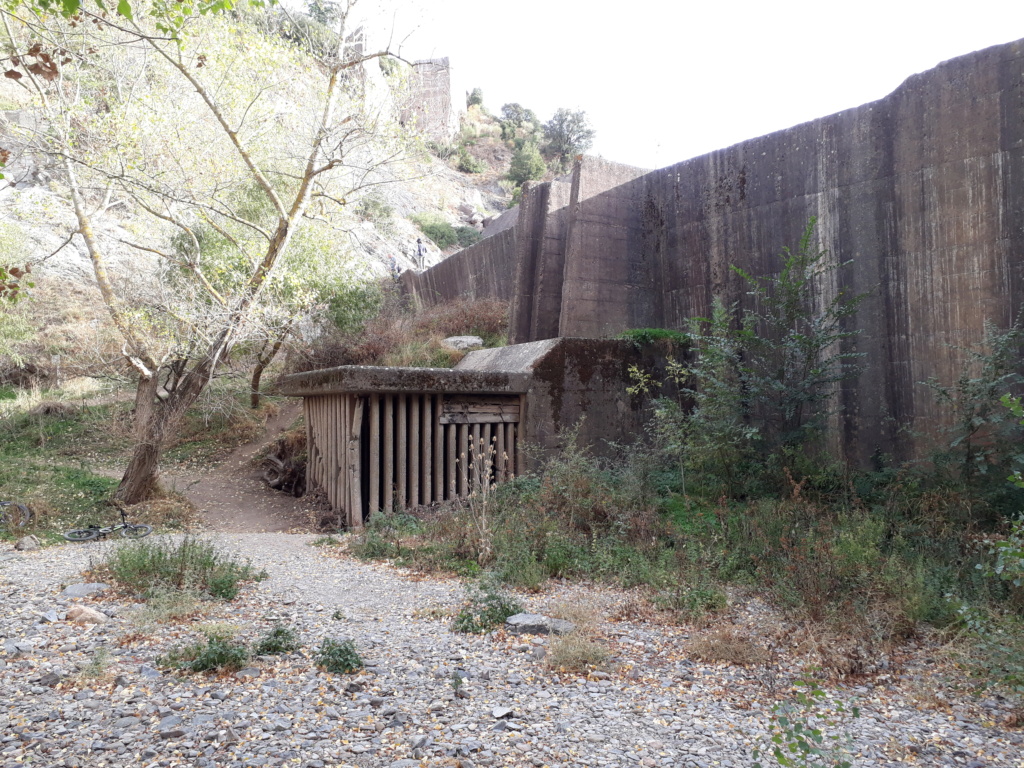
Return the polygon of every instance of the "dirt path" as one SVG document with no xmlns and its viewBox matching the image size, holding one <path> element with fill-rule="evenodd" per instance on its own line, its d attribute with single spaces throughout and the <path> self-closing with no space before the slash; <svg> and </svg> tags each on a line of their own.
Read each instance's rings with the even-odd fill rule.
<svg viewBox="0 0 1024 768">
<path fill-rule="evenodd" d="M 290 404 L 281 408 L 280 412 L 267 422 L 263 435 L 255 441 L 238 447 L 222 462 L 205 473 L 194 475 L 185 475 L 177 472 L 167 473 L 175 488 L 195 504 L 207 526 L 213 530 L 234 533 L 283 531 L 308 527 L 312 507 L 306 500 L 269 489 L 260 478 L 261 470 L 249 463 L 253 456 L 262 448 L 291 427 L 301 410 L 301 404 Z"/>
</svg>

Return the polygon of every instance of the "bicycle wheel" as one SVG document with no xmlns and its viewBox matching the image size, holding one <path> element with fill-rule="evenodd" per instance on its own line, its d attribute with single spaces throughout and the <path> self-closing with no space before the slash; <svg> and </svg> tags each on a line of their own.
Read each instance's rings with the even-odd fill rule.
<svg viewBox="0 0 1024 768">
<path fill-rule="evenodd" d="M 138 539 L 149 535 L 153 529 L 151 526 L 144 524 L 129 524 L 120 530 L 120 535 L 125 538 L 132 539 Z"/>
<path fill-rule="evenodd" d="M 98 529 L 94 528 L 88 529 L 74 529 L 69 531 L 64 534 L 64 538 L 69 541 L 76 542 L 82 542 L 94 540 L 98 537 L 99 533 Z"/>
<path fill-rule="evenodd" d="M 0 525 L 12 528 L 19 528 L 24 526 L 33 520 L 33 512 L 26 506 L 22 504 L 13 502 L 2 502 L 0 505 Z"/>
</svg>

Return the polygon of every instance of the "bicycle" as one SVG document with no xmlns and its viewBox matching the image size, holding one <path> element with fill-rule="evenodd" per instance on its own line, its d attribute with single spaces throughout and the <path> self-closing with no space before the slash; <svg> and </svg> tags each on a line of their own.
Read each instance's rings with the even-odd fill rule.
<svg viewBox="0 0 1024 768">
<path fill-rule="evenodd" d="M 22 504 L 10 501 L 2 501 L 0 504 L 0 527 L 11 529 L 18 528 L 22 528 L 33 520 L 34 514 L 29 507 Z"/>
<path fill-rule="evenodd" d="M 148 524 L 134 524 L 128 522 L 126 512 L 120 508 L 122 523 L 108 527 L 91 526 L 87 528 L 70 530 L 63 535 L 66 540 L 74 542 L 85 542 L 105 537 L 117 531 L 123 538 L 134 539 L 139 539 L 149 535 L 154 529 Z"/>
</svg>

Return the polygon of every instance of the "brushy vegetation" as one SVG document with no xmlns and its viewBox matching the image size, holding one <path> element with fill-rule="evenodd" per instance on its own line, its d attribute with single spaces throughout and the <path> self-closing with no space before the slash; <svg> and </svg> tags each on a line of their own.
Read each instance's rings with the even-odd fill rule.
<svg viewBox="0 0 1024 768">
<path fill-rule="evenodd" d="M 363 667 L 363 663 L 352 640 L 348 639 L 340 640 L 325 638 L 314 656 L 316 663 L 327 672 L 334 674 L 349 674 Z"/>
<path fill-rule="evenodd" d="M 924 627 L 965 627 L 974 638 L 966 654 L 975 668 L 989 667 L 985 678 L 1016 688 L 1024 678 L 1024 523 L 1014 519 L 1024 508 L 1024 490 L 1006 481 L 1024 467 L 1024 416 L 1016 400 L 999 396 L 1019 386 L 1019 324 L 1004 332 L 991 328 L 983 344 L 968 356 L 968 371 L 948 389 L 931 382 L 929 388 L 961 415 L 937 447 L 933 461 L 891 468 L 882 456 L 875 471 L 858 472 L 830 463 L 822 446 L 826 422 L 835 412 L 834 388 L 864 365 L 844 324 L 860 298 L 839 294 L 826 306 L 815 306 L 809 275 L 832 268 L 812 244 L 810 227 L 797 251 L 783 253 L 781 273 L 773 279 L 739 274 L 756 297 L 756 314 L 721 305 L 682 335 L 644 328 L 626 335 L 639 345 L 670 340 L 681 350 L 665 382 L 637 370 L 633 394 L 651 396 L 653 416 L 648 443 L 628 449 L 613 461 L 597 459 L 566 436 L 565 449 L 536 474 L 520 477 L 462 503 L 432 510 L 429 515 L 381 514 L 373 519 L 352 550 L 362 556 L 387 558 L 425 571 L 446 570 L 473 576 L 487 569 L 503 584 L 535 590 L 548 578 L 598 579 L 625 587 L 643 586 L 652 605 L 684 621 L 700 621 L 727 608 L 727 586 L 754 587 L 796 618 L 827 623 L 827 632 L 859 637 L 869 653 L 916 634 Z M 718 652 L 738 658 L 751 647 L 715 638 Z M 843 674 L 858 667 L 839 660 L 827 663 L 828 673 Z"/>
<path fill-rule="evenodd" d="M 253 647 L 253 654 L 258 655 L 280 655 L 295 652 L 299 647 L 299 639 L 296 630 L 281 624 L 275 626 L 257 640 Z"/>
<path fill-rule="evenodd" d="M 480 239 L 480 233 L 471 227 L 461 226 L 453 226 L 439 215 L 435 214 L 423 213 L 414 215 L 410 217 L 420 230 L 442 250 L 446 250 L 457 245 L 461 248 L 469 247 Z M 469 168 L 482 169 L 482 166 L 464 151 L 460 153 L 459 169 L 472 173 L 477 173 L 481 170 L 465 170 Z"/>
<path fill-rule="evenodd" d="M 257 656 L 279 655 L 295 652 L 299 647 L 298 635 L 293 628 L 277 625 L 259 637 L 251 646 L 236 639 L 240 628 L 233 625 L 215 623 L 199 627 L 204 639 L 171 649 L 167 654 L 157 659 L 157 664 L 163 667 L 188 672 L 233 672 L 243 668 Z"/>
<path fill-rule="evenodd" d="M 131 435 L 131 402 L 119 396 L 118 391 L 80 377 L 51 390 L 8 387 L 11 396 L 0 401 L 0 499 L 25 503 L 35 514 L 32 532 L 46 540 L 59 540 L 59 533 L 70 528 L 116 523 L 118 513 L 107 504 L 119 482 L 108 470 L 124 468 Z M 206 396 L 186 416 L 165 457 L 167 465 L 209 463 L 258 434 L 266 418 L 277 410 L 273 403 L 255 411 L 249 408 L 245 382 L 238 379 L 225 379 L 211 385 Z M 182 496 L 170 489 L 158 489 L 152 499 L 128 509 L 132 522 L 147 523 L 161 530 L 183 530 L 194 524 L 196 512 Z M 0 529 L 0 538 L 9 538 L 14 534 Z"/>
<path fill-rule="evenodd" d="M 160 587 L 194 591 L 220 600 L 231 600 L 238 594 L 241 584 L 248 581 L 257 581 L 267 578 L 267 573 L 220 551 L 212 542 L 186 535 L 180 542 L 145 540 L 122 544 L 111 552 L 106 563 L 111 578 L 120 585 L 144 595 Z"/>
<path fill-rule="evenodd" d="M 417 313 L 410 311 L 399 296 L 393 293 L 381 307 L 378 315 L 357 332 L 326 337 L 314 348 L 310 348 L 293 357 L 291 371 L 303 371 L 345 365 L 380 365 L 426 367 L 453 367 L 466 353 L 446 348 L 441 342 L 446 337 L 460 335 L 476 335 L 483 339 L 485 348 L 506 345 L 509 313 L 508 302 L 491 299 L 445 303 Z"/>
<path fill-rule="evenodd" d="M 505 591 L 491 574 L 487 574 L 478 581 L 467 586 L 467 599 L 452 622 L 453 631 L 465 633 L 484 633 L 502 625 L 507 618 L 522 611 L 521 605 L 509 594 Z"/>
</svg>

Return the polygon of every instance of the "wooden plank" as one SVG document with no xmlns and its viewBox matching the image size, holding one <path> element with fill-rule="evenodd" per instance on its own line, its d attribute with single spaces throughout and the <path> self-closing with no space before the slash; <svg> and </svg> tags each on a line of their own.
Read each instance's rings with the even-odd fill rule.
<svg viewBox="0 0 1024 768">
<path fill-rule="evenodd" d="M 422 395 L 416 394 L 410 396 L 409 431 L 408 450 L 409 486 L 409 507 L 419 507 L 420 491 L 420 469 L 421 465 L 420 456 L 421 449 L 420 434 L 420 407 Z"/>
<path fill-rule="evenodd" d="M 346 394 L 339 397 L 339 437 L 337 445 L 337 461 L 338 465 L 337 484 L 337 494 L 342 511 L 341 516 L 347 526 L 349 509 L 348 486 L 348 468 L 347 456 L 350 395 Z"/>
<path fill-rule="evenodd" d="M 370 395 L 369 420 L 369 492 L 368 505 L 369 515 L 376 513 L 380 507 L 380 424 L 380 397 L 378 393 Z"/>
<path fill-rule="evenodd" d="M 396 451 L 397 496 L 396 503 L 397 507 L 404 510 L 408 505 L 408 490 L 407 481 L 408 477 L 407 464 L 408 439 L 407 424 L 407 398 L 405 394 L 399 394 L 397 398 Z"/>
<path fill-rule="evenodd" d="M 384 395 L 384 418 L 383 429 L 384 433 L 383 480 L 383 502 L 385 511 L 391 512 L 394 504 L 395 475 L 394 470 L 394 436 L 395 416 L 394 411 L 395 395 Z"/>
<path fill-rule="evenodd" d="M 426 505 L 432 502 L 432 472 L 433 436 L 432 432 L 433 420 L 433 397 L 426 394 L 423 398 L 421 413 L 422 420 L 421 425 L 421 436 L 422 440 L 421 453 L 422 503 Z"/>
<path fill-rule="evenodd" d="M 447 424 L 476 423 L 517 423 L 519 419 L 518 415 L 494 413 L 456 412 L 451 412 L 441 416 L 440 421 Z"/>
<path fill-rule="evenodd" d="M 446 498 L 450 500 L 457 497 L 457 470 L 458 464 L 456 442 L 456 432 L 458 427 L 452 425 L 445 428 L 445 432 L 447 437 L 447 481 L 446 488 L 447 494 Z"/>
<path fill-rule="evenodd" d="M 444 500 L 444 450 L 443 437 L 444 429 L 437 419 L 442 406 L 442 395 L 434 395 L 434 412 L 435 416 L 433 460 L 434 470 L 434 495 L 433 500 L 438 503 Z"/>
<path fill-rule="evenodd" d="M 458 431 L 458 462 L 459 466 L 458 479 L 458 487 L 457 496 L 462 497 L 468 496 L 469 463 L 470 459 L 469 444 L 469 429 L 467 425 L 463 424 L 455 427 Z"/>
<path fill-rule="evenodd" d="M 349 485 L 349 506 L 348 523 L 350 529 L 358 529 L 363 526 L 362 499 L 361 435 L 365 408 L 363 397 L 353 396 L 350 400 L 351 421 L 349 426 L 348 443 L 348 452 L 347 481 Z"/>
</svg>

